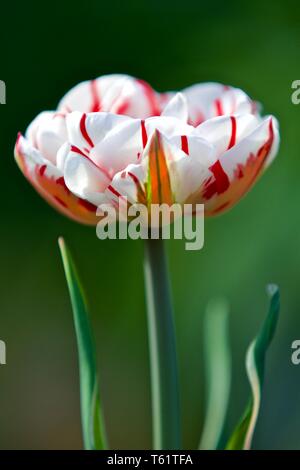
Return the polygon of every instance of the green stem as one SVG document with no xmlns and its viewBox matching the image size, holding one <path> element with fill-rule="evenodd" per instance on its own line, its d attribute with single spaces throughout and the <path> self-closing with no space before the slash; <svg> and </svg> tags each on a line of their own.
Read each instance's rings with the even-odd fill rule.
<svg viewBox="0 0 300 470">
<path fill-rule="evenodd" d="M 167 265 L 163 241 L 162 239 L 149 239 L 145 240 L 145 256 L 144 267 L 148 322 L 152 399 L 153 432 L 154 450 L 175 450 L 181 448 L 180 414 L 175 334 Z"/>
</svg>

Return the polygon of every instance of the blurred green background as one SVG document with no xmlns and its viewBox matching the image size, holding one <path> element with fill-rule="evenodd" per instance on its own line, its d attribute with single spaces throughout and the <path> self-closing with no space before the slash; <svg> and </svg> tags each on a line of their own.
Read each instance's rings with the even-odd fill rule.
<svg viewBox="0 0 300 470">
<path fill-rule="evenodd" d="M 226 215 L 207 220 L 205 248 L 199 252 L 187 252 L 182 241 L 169 241 L 168 246 L 176 312 L 185 448 L 196 448 L 203 422 L 204 404 L 202 332 L 203 313 L 208 300 L 216 296 L 227 296 L 231 306 L 230 328 L 233 357 L 233 380 L 227 429 L 231 430 L 244 408 L 249 391 L 244 369 L 245 351 L 267 311 L 266 284 L 271 281 L 279 284 L 282 296 L 281 316 L 275 340 L 269 351 L 262 408 L 253 446 L 259 449 L 300 449 L 300 366 L 293 366 L 290 359 L 292 340 L 300 338 L 300 261 L 299 238 L 300 233 L 299 140 L 300 107 L 291 103 L 291 81 L 300 78 L 300 9 L 297 1 L 262 2 L 169 0 L 104 1 L 96 0 L 81 2 L 53 0 L 45 3 L 34 1 L 5 3 L 0 30 L 1 56 L 0 78 L 7 83 L 7 104 L 0 107 L 1 200 L 0 337 L 7 343 L 7 365 L 0 367 L 0 447 L 4 449 L 28 449 L 81 448 L 77 357 L 71 310 L 57 243 L 58 236 L 62 234 L 70 245 L 87 291 L 96 338 L 103 399 L 112 448 L 149 448 L 151 436 L 148 353 L 142 267 L 143 243 L 132 241 L 98 241 L 94 229 L 78 225 L 58 214 L 38 196 L 20 173 L 13 159 L 13 149 L 17 131 L 23 131 L 40 110 L 55 108 L 58 101 L 69 88 L 82 80 L 113 72 L 128 73 L 149 81 L 157 90 L 178 89 L 200 81 L 219 81 L 239 87 L 264 104 L 264 112 L 277 115 L 281 126 L 282 145 L 276 161 L 247 197 Z"/>
</svg>

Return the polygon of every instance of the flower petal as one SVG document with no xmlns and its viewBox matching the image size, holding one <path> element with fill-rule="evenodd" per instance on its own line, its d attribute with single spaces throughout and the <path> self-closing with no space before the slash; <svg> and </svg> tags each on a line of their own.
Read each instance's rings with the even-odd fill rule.
<svg viewBox="0 0 300 470">
<path fill-rule="evenodd" d="M 67 140 L 67 136 L 65 120 L 65 115 L 61 113 L 51 112 L 50 111 L 41 113 L 37 116 L 28 128 L 26 132 L 26 136 L 30 141 L 42 154 L 45 158 L 54 164 L 56 163 L 56 158 L 57 152 L 63 143 Z"/>
<path fill-rule="evenodd" d="M 210 119 L 201 124 L 195 129 L 194 134 L 199 136 L 205 139 L 214 145 L 218 157 L 231 148 L 247 135 L 259 126 L 260 120 L 251 114 L 244 114 L 246 115 L 230 116 L 223 116 Z"/>
<path fill-rule="evenodd" d="M 166 139 L 157 129 L 148 141 L 139 165 L 130 165 L 123 171 L 116 174 L 108 188 L 111 197 L 120 198 L 127 197 L 130 203 L 141 202 L 148 205 L 165 203 L 170 205 L 174 203 L 168 165 L 168 160 L 173 157 L 166 152 Z"/>
<path fill-rule="evenodd" d="M 58 107 L 60 110 L 67 111 L 95 112 L 102 111 L 125 115 L 138 118 L 143 118 L 160 113 L 159 102 L 159 96 L 147 83 L 129 76 L 120 74 L 113 74 L 100 77 L 94 80 L 83 82 L 71 89 L 60 102 Z"/>
<path fill-rule="evenodd" d="M 187 122 L 188 118 L 188 108 L 187 101 L 185 97 L 182 93 L 177 93 L 169 102 L 165 108 L 164 109 L 161 115 L 163 116 L 174 117 L 184 122 Z"/>
<path fill-rule="evenodd" d="M 71 146 L 68 154 L 65 160 L 64 167 L 64 177 L 66 185 L 70 191 L 79 197 L 97 206 L 101 203 L 105 202 L 105 198 L 103 194 L 110 181 L 110 177 L 105 171 L 101 171 L 90 159 L 90 158 L 74 146 Z"/>
<path fill-rule="evenodd" d="M 84 224 L 95 225 L 99 219 L 96 215 L 96 207 L 88 202 L 79 198 L 70 192 L 65 184 L 62 172 L 46 159 L 23 137 L 19 135 L 15 148 L 15 157 L 18 164 L 25 177 L 26 177 L 41 196 L 51 205 L 68 217 Z"/>
<path fill-rule="evenodd" d="M 179 150 L 177 146 L 172 146 L 172 139 L 169 145 L 169 151 L 173 157 L 169 164 L 169 169 L 173 192 L 176 202 L 183 203 L 193 203 L 193 196 L 197 192 L 204 182 L 209 176 L 209 167 L 215 160 L 215 148 L 205 140 L 197 136 L 191 136 L 187 138 L 186 150 L 188 151 Z"/>
<path fill-rule="evenodd" d="M 106 136 L 108 132 L 115 128 L 120 123 L 127 122 L 130 118 L 124 116 L 101 112 L 97 113 L 82 113 L 77 111 L 68 114 L 66 120 L 68 136 L 68 141 L 83 151 L 88 152 L 100 142 Z"/>
<path fill-rule="evenodd" d="M 146 187 L 145 183 L 147 179 L 147 168 L 145 164 L 141 163 L 139 164 L 131 164 L 127 166 L 125 170 L 118 172 L 114 177 L 111 183 L 108 187 L 106 191 L 107 196 L 113 201 L 116 202 L 120 199 L 128 198 L 129 204 L 140 203 L 145 205 L 147 204 Z"/>
<path fill-rule="evenodd" d="M 106 134 L 105 138 L 98 143 L 89 153 L 90 158 L 99 168 L 104 169 L 112 178 L 114 174 L 123 169 L 130 163 L 137 163 L 141 156 L 145 143 L 146 145 L 147 138 L 143 121 L 135 119 L 130 119 L 128 118 L 120 124 L 113 127 L 111 131 Z"/>
<path fill-rule="evenodd" d="M 169 116 L 160 116 L 158 117 L 152 117 L 145 120 L 145 126 L 148 138 L 157 130 L 162 134 L 169 139 L 175 137 L 179 137 L 182 135 L 190 135 L 195 132 L 195 128 L 189 125 L 177 118 Z"/>
<path fill-rule="evenodd" d="M 206 205 L 206 215 L 214 215 L 230 208 L 249 190 L 268 165 L 271 159 L 273 159 L 277 151 L 279 143 L 279 135 L 276 120 L 272 117 L 267 117 L 257 128 L 234 146 L 222 155 L 210 168 L 212 175 L 205 183 L 202 194 Z"/>
<path fill-rule="evenodd" d="M 177 146 L 176 137 L 170 140 L 158 131 L 155 131 L 148 143 L 142 156 L 140 164 L 130 165 L 120 172 L 115 175 L 108 189 L 109 195 L 115 199 L 119 197 L 127 197 L 131 204 L 137 202 L 145 204 L 174 203 L 185 203 L 201 186 L 210 174 L 208 167 L 215 159 L 214 148 L 206 141 L 196 136 L 192 136 L 188 138 L 189 153 L 187 154 Z"/>
<path fill-rule="evenodd" d="M 245 113 L 255 113 L 256 109 L 256 105 L 242 90 L 217 83 L 209 83 L 198 84 L 188 87 L 182 91 L 187 100 L 188 104 L 190 122 L 196 126 L 208 119 L 218 116 L 225 115 Z"/>
</svg>

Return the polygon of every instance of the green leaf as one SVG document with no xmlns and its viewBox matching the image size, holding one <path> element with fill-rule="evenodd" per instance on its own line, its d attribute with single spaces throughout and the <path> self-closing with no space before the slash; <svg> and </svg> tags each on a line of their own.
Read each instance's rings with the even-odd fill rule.
<svg viewBox="0 0 300 470">
<path fill-rule="evenodd" d="M 218 449 L 222 434 L 228 405 L 231 379 L 231 359 L 228 336 L 228 319 L 229 309 L 226 301 L 221 299 L 212 301 L 208 304 L 204 319 L 204 361 L 205 365 L 207 408 L 203 430 L 199 448 L 206 450 Z"/>
<path fill-rule="evenodd" d="M 91 331 L 88 316 L 88 312 L 84 294 L 70 253 L 62 237 L 59 237 L 59 246 L 62 258 L 72 306 L 78 350 L 80 383 L 81 413 L 84 447 L 89 450 L 106 448 L 106 440 L 100 404 L 96 367 L 95 354 Z"/>
<path fill-rule="evenodd" d="M 252 392 L 252 396 L 241 421 L 234 431 L 225 449 L 232 450 L 250 449 L 253 435 L 257 420 L 260 406 L 262 391 L 264 377 L 265 359 L 267 350 L 273 338 L 278 320 L 280 304 L 279 288 L 275 285 L 269 285 L 267 290 L 270 297 L 270 302 L 269 311 L 258 335 L 250 345 L 247 352 L 246 359 L 246 369 Z"/>
</svg>

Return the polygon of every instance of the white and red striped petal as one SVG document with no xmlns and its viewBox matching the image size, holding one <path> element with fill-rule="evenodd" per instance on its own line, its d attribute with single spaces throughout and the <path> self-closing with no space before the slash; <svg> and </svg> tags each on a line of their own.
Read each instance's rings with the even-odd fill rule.
<svg viewBox="0 0 300 470">
<path fill-rule="evenodd" d="M 15 148 L 15 156 L 17 163 L 24 175 L 43 198 L 51 205 L 63 214 L 80 223 L 91 225 L 95 225 L 99 219 L 96 215 L 96 207 L 87 201 L 76 196 L 70 192 L 66 185 L 61 171 L 50 162 L 44 159 L 37 149 L 33 148 L 30 142 L 19 134 Z"/>
<path fill-rule="evenodd" d="M 109 132 L 117 127 L 117 125 L 128 121 L 128 117 L 103 112 L 95 113 L 82 113 L 77 111 L 68 114 L 66 120 L 68 136 L 68 141 L 85 152 L 89 152 L 101 141 L 102 141 Z"/>
<path fill-rule="evenodd" d="M 106 202 L 103 194 L 112 179 L 106 171 L 99 168 L 89 157 L 89 156 L 80 151 L 77 147 L 70 145 L 69 152 L 65 159 L 64 166 L 64 178 L 66 185 L 71 192 L 77 196 L 88 201 L 97 206 L 102 203 Z"/>
<path fill-rule="evenodd" d="M 56 155 L 58 150 L 67 139 L 67 132 L 65 119 L 65 115 L 62 113 L 53 112 L 47 111 L 49 112 L 44 112 L 38 115 L 30 125 L 26 132 L 26 136 L 33 146 L 40 151 L 44 158 L 56 165 Z"/>
<path fill-rule="evenodd" d="M 205 139 L 215 146 L 217 157 L 234 146 L 243 138 L 254 130 L 260 124 L 260 119 L 250 114 L 244 114 L 246 115 L 230 116 L 223 116 L 210 119 L 201 124 L 195 129 L 194 134 Z"/>
<path fill-rule="evenodd" d="M 196 126 L 208 119 L 219 116 L 245 113 L 250 114 L 256 114 L 256 105 L 242 90 L 216 83 L 204 83 L 202 84 L 197 84 L 187 88 L 182 91 L 187 100 L 189 112 L 189 119 L 190 123 Z"/>
<path fill-rule="evenodd" d="M 70 90 L 60 102 L 58 108 L 64 112 L 79 111 L 88 113 L 100 111 L 126 115 L 137 118 L 144 118 L 155 115 L 160 114 L 159 95 L 154 91 L 150 85 L 145 82 L 127 75 L 115 74 L 103 76 L 94 80 L 81 83 Z"/>
<path fill-rule="evenodd" d="M 106 194 L 108 198 L 116 203 L 120 200 L 127 198 L 129 204 L 142 203 L 147 205 L 146 179 L 147 181 L 147 165 L 142 163 L 137 164 L 130 164 L 123 170 L 117 173 L 108 187 L 107 186 Z"/>
<path fill-rule="evenodd" d="M 196 136 L 192 136 L 188 138 L 188 143 L 189 149 L 183 149 L 177 146 L 177 139 L 169 139 L 157 130 L 152 135 L 143 153 L 140 164 L 131 164 L 122 171 L 116 174 L 108 188 L 108 194 L 115 199 L 127 197 L 130 203 L 135 203 L 137 202 L 149 205 L 153 203 L 165 203 L 170 204 L 175 202 L 184 204 L 190 196 L 194 193 L 209 176 L 208 163 L 214 161 L 214 148 L 206 141 Z"/>
<path fill-rule="evenodd" d="M 201 196 L 205 203 L 206 211 L 206 215 L 215 215 L 227 210 L 240 200 L 251 188 L 274 157 L 278 149 L 279 141 L 279 134 L 276 120 L 272 117 L 268 117 L 253 131 L 241 140 L 234 146 L 220 156 L 219 158 L 210 168 L 212 175 L 207 179 L 201 192 Z"/>
</svg>

